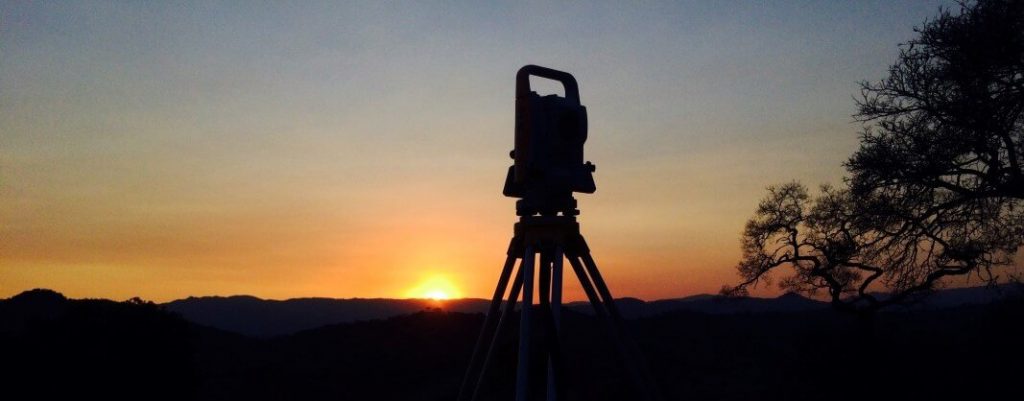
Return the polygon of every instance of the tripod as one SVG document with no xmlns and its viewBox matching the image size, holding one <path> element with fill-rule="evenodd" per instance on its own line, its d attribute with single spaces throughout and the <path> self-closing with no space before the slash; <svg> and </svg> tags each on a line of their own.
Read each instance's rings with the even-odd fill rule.
<svg viewBox="0 0 1024 401">
<path fill-rule="evenodd" d="M 580 231 L 574 215 L 554 215 L 544 216 L 526 215 L 514 227 L 514 232 L 501 273 L 459 394 L 458 401 L 477 400 L 500 336 L 511 319 L 518 299 L 522 294 L 515 389 L 515 401 L 530 400 L 531 389 L 536 387 L 531 382 L 531 367 L 536 366 L 530 360 L 534 346 L 541 345 L 540 354 L 547 354 L 546 401 L 565 400 L 565 363 L 563 359 L 559 330 L 561 319 L 563 276 L 563 258 L 568 260 L 598 318 L 606 326 L 634 384 L 641 394 L 636 398 L 652 400 L 658 399 L 653 381 L 640 360 L 638 348 L 629 340 L 621 315 Z M 540 344 L 534 344 L 534 330 L 538 330 L 545 340 Z M 510 289 L 509 282 L 517 259 L 521 259 Z M 504 309 L 500 311 L 507 289 L 509 294 Z M 536 305 L 534 299 L 535 278 L 538 295 Z"/>
</svg>

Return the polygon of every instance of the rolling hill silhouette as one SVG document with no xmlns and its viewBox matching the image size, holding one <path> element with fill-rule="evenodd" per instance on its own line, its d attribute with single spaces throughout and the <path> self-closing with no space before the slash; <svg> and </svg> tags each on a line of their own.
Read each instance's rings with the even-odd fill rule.
<svg viewBox="0 0 1024 401">
<path fill-rule="evenodd" d="M 485 311 L 489 301 L 478 299 L 462 299 L 442 302 L 426 299 L 360 299 L 302 298 L 283 300 L 266 300 L 251 296 L 232 296 L 228 297 L 192 297 L 163 304 L 165 309 L 179 314 L 188 320 L 199 324 L 260 338 L 267 338 L 294 333 L 331 324 L 388 318 L 393 316 L 404 315 L 442 306 L 446 311 L 472 313 Z"/>
<path fill-rule="evenodd" d="M 479 313 L 486 311 L 489 301 L 472 298 L 442 301 L 423 299 L 364 299 L 300 298 L 284 300 L 267 300 L 245 295 L 224 297 L 191 297 L 162 304 L 165 309 L 179 314 L 191 322 L 258 338 L 268 338 L 290 334 L 331 324 L 380 319 L 437 308 L 450 312 Z M 645 301 L 633 298 L 619 298 L 617 304 L 626 318 L 652 317 L 676 311 L 689 311 L 710 314 L 776 313 L 814 311 L 828 308 L 829 304 L 792 293 L 788 293 L 775 298 L 761 298 L 751 297 L 733 298 L 705 294 L 675 299 Z M 937 292 L 913 308 L 937 308 L 990 302 L 1014 292 L 1007 286 L 950 289 Z M 585 314 L 593 313 L 588 302 L 567 302 L 566 307 Z"/>
<path fill-rule="evenodd" d="M 193 325 L 156 305 L 135 300 L 130 302 L 116 302 L 105 300 L 69 300 L 60 294 L 49 290 L 32 290 L 0 302 L 0 354 L 4 360 L 0 367 L 0 393 L 4 399 L 61 399 L 69 396 L 79 399 L 127 400 L 132 399 L 177 400 L 196 398 L 197 380 L 190 331 Z"/>
<path fill-rule="evenodd" d="M 0 349 L 4 399 L 88 399 L 311 400 L 362 399 L 385 400 L 453 400 L 484 316 L 479 313 L 450 312 L 434 308 L 388 318 L 332 324 L 269 338 L 246 336 L 187 321 L 168 307 L 140 301 L 74 300 L 48 290 L 33 290 L 0 302 Z M 871 331 L 866 333 L 856 320 L 794 294 L 772 299 L 740 300 L 725 307 L 709 296 L 650 302 L 625 300 L 637 317 L 627 323 L 668 400 L 819 400 L 825 394 L 830 399 L 989 399 L 1006 393 L 1020 378 L 1014 363 L 1024 357 L 1019 341 L 1024 335 L 1024 300 L 1019 289 L 1008 287 L 985 302 L 970 289 L 948 291 L 944 301 L 879 315 Z M 563 319 L 570 400 L 630 400 L 629 383 L 599 321 L 574 307 L 565 311 Z M 514 377 L 515 337 L 501 339 L 483 398 L 507 400 Z"/>
</svg>

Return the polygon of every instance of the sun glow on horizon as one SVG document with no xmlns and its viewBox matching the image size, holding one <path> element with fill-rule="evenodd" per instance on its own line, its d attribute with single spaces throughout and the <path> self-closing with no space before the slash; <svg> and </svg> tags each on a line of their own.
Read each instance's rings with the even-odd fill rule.
<svg viewBox="0 0 1024 401">
<path fill-rule="evenodd" d="M 422 298 L 436 300 L 446 300 L 461 297 L 461 292 L 449 278 L 443 275 L 433 275 L 422 281 L 407 292 L 407 297 L 412 298 Z"/>
<path fill-rule="evenodd" d="M 432 290 L 423 295 L 427 298 L 437 300 L 446 300 L 452 297 L 446 292 L 442 290 Z"/>
</svg>

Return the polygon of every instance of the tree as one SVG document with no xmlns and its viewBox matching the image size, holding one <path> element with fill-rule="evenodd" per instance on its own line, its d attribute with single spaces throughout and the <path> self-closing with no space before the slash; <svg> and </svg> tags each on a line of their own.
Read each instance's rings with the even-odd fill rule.
<svg viewBox="0 0 1024 401">
<path fill-rule="evenodd" d="M 963 5 L 959 16 L 943 9 L 937 18 L 916 29 L 920 36 L 901 47 L 897 62 L 889 68 L 889 77 L 876 83 L 863 82 L 856 118 L 867 124 L 860 149 L 849 159 L 847 166 L 852 175 L 852 188 L 860 193 L 890 189 L 914 191 L 933 190 L 950 195 L 956 203 L 985 198 L 1007 198 L 1024 199 L 1024 171 L 1022 167 L 1024 116 L 1024 2 L 1009 0 L 982 0 L 971 6 Z"/>
<path fill-rule="evenodd" d="M 790 268 L 794 274 L 781 280 L 779 286 L 786 290 L 812 295 L 824 290 L 833 305 L 838 309 L 863 315 L 870 315 L 881 308 L 905 300 L 913 291 L 896 294 L 898 296 L 878 297 L 874 293 L 877 282 L 886 277 L 906 276 L 906 271 L 921 268 L 913 264 L 892 263 L 884 238 L 874 231 L 870 220 L 865 218 L 860 200 L 855 198 L 849 190 L 822 186 L 820 195 L 812 198 L 805 187 L 796 181 L 768 188 L 768 194 L 760 203 L 753 217 L 746 224 L 742 238 L 743 257 L 737 267 L 744 281 L 734 287 L 723 287 L 723 292 L 729 295 L 746 295 L 750 286 L 772 281 L 772 273 L 779 269 Z"/>
<path fill-rule="evenodd" d="M 1024 237 L 1024 171 L 1022 167 L 1024 151 L 1024 2 L 1008 0 L 982 0 L 972 4 L 962 4 L 958 16 L 945 9 L 917 30 L 919 37 L 902 46 L 896 63 L 889 68 L 889 77 L 875 83 L 863 82 L 856 118 L 865 123 L 860 149 L 847 161 L 850 189 L 854 197 L 866 199 L 864 212 L 871 215 L 877 234 L 885 236 L 896 263 L 912 263 L 918 248 L 930 249 L 924 271 L 892 279 L 897 290 L 927 287 L 947 276 L 977 273 L 990 282 L 997 278 L 990 268 L 1010 264 Z"/>
<path fill-rule="evenodd" d="M 822 195 L 811 200 L 805 188 L 795 182 L 771 188 L 743 233 L 744 256 L 737 269 L 745 280 L 727 293 L 744 294 L 746 288 L 770 277 L 770 271 L 789 266 L 797 273 L 781 282 L 784 288 L 804 292 L 827 290 L 834 305 L 847 311 L 870 312 L 926 294 L 950 276 L 974 274 L 989 283 L 999 279 L 992 269 L 1010 264 L 1024 237 L 1024 181 L 1021 167 L 1024 139 L 1024 1 L 984 0 L 962 6 L 959 15 L 944 10 L 917 30 L 919 37 L 900 47 L 900 53 L 887 78 L 875 83 L 863 82 L 856 117 L 865 124 L 860 149 L 845 163 L 851 175 L 845 189 L 823 188 Z M 890 293 L 885 298 L 871 295 L 880 289 Z"/>
<path fill-rule="evenodd" d="M 797 181 L 768 188 L 769 195 L 761 201 L 753 218 L 746 223 L 742 239 L 743 257 L 737 268 L 745 280 L 736 287 L 722 289 L 726 293 L 745 296 L 748 287 L 762 281 L 771 282 L 770 273 L 778 268 L 789 267 L 794 271 L 793 276 L 781 280 L 780 287 L 791 291 L 813 294 L 825 289 L 835 307 L 850 310 L 855 302 L 848 295 L 858 287 L 857 283 L 863 281 L 856 258 L 861 242 L 850 228 L 848 193 L 823 186 L 821 196 L 812 200 L 806 188 Z"/>
</svg>

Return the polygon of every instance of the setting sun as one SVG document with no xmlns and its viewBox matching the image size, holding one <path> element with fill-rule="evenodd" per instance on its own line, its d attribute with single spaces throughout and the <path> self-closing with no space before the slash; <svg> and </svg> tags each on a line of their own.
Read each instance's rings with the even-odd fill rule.
<svg viewBox="0 0 1024 401">
<path fill-rule="evenodd" d="M 452 297 L 446 292 L 442 290 L 432 290 L 423 295 L 427 298 L 437 300 L 446 300 Z"/>
<path fill-rule="evenodd" d="M 444 300 L 461 297 L 461 294 L 457 287 L 446 276 L 436 275 L 425 279 L 407 292 L 407 296 L 411 298 L 424 298 L 436 300 Z"/>
</svg>

